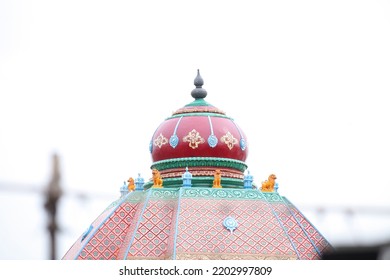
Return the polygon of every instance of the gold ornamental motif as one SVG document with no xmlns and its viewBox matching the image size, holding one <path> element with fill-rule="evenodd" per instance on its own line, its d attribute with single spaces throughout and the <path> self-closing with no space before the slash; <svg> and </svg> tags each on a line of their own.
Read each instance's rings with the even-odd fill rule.
<svg viewBox="0 0 390 280">
<path fill-rule="evenodd" d="M 205 141 L 195 129 L 194 129 L 188 133 L 189 134 L 182 138 L 184 142 L 189 142 L 189 147 L 191 147 L 193 149 L 199 148 L 198 147 L 199 144 L 203 144 Z"/>
<path fill-rule="evenodd" d="M 221 141 L 225 143 L 228 147 L 231 150 L 234 146 L 234 145 L 238 143 L 238 140 L 228 131 L 225 135 L 221 137 Z"/>
<path fill-rule="evenodd" d="M 160 135 L 156 138 L 154 140 L 154 145 L 159 147 L 160 149 L 161 147 L 162 146 L 168 143 L 168 139 L 165 137 L 160 133 Z"/>
</svg>

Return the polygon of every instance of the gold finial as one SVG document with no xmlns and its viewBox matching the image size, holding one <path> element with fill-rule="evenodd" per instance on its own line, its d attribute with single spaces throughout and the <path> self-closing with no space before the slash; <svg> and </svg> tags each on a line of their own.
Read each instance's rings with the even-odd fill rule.
<svg viewBox="0 0 390 280">
<path fill-rule="evenodd" d="M 221 183 L 221 173 L 220 169 L 216 169 L 214 174 L 213 187 L 214 188 L 222 188 Z"/>
<path fill-rule="evenodd" d="M 153 186 L 151 187 L 158 188 L 162 188 L 163 183 L 163 179 L 161 177 L 160 173 L 157 169 L 153 169 L 152 171 L 153 177 Z"/>
<path fill-rule="evenodd" d="M 128 184 L 128 188 L 129 192 L 134 191 L 135 189 L 134 179 L 131 177 L 126 181 L 130 184 Z"/>
<path fill-rule="evenodd" d="M 270 174 L 272 175 L 269 175 L 268 180 L 267 180 L 262 183 L 261 191 L 264 192 L 274 192 L 275 181 L 277 178 L 274 174 Z"/>
</svg>

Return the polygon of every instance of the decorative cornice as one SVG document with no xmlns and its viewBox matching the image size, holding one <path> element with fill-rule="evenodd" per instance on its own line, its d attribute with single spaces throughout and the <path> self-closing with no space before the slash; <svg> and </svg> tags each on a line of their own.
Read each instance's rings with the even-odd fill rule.
<svg viewBox="0 0 390 280">
<path fill-rule="evenodd" d="M 225 115 L 212 110 L 206 111 L 203 109 L 202 109 L 195 107 L 189 107 L 193 109 L 190 110 L 189 108 L 186 112 L 175 113 L 170 117 L 166 118 L 165 120 L 173 119 L 174 118 L 194 116 L 207 116 L 224 118 L 229 119 L 233 121 L 234 119 Z"/>
<path fill-rule="evenodd" d="M 204 188 L 187 188 L 183 189 L 182 198 L 201 198 L 224 199 L 231 199 L 254 200 L 265 200 L 261 193 L 257 190 L 239 189 L 228 189 L 220 188 L 222 189 Z"/>
<path fill-rule="evenodd" d="M 283 200 L 280 195 L 276 192 L 263 192 L 264 197 L 268 200 L 267 201 L 272 203 L 273 202 L 282 202 Z"/>
<path fill-rule="evenodd" d="M 192 188 L 197 188 L 206 189 L 211 188 L 213 183 L 214 177 L 206 176 L 202 176 L 198 177 L 193 177 L 192 180 Z M 243 187 L 243 180 L 241 179 L 229 178 L 222 178 L 222 183 L 223 189 L 242 189 Z M 177 188 L 181 188 L 183 184 L 183 179 L 178 177 L 176 178 L 168 178 L 164 179 L 163 189 Z M 153 184 L 152 180 L 144 184 L 144 189 L 149 189 Z"/>
<path fill-rule="evenodd" d="M 192 167 L 188 170 L 190 170 L 191 174 L 194 177 L 205 176 L 214 176 L 216 167 Z M 183 168 L 175 168 L 171 169 L 166 169 L 160 172 L 161 176 L 163 179 L 170 178 L 178 178 L 182 176 L 184 172 Z M 235 169 L 227 168 L 219 168 L 223 177 L 240 179 L 243 180 L 244 176 L 243 172 L 239 171 Z"/>
<path fill-rule="evenodd" d="M 179 192 L 177 191 L 180 189 L 157 189 L 153 188 L 152 190 L 151 199 L 177 199 L 178 197 Z"/>
<path fill-rule="evenodd" d="M 243 172 L 247 169 L 247 165 L 244 162 L 237 160 L 225 158 L 205 157 L 188 157 L 186 158 L 177 158 L 164 160 L 155 162 L 151 167 L 151 169 L 155 168 L 160 171 L 167 169 L 181 168 L 185 169 L 187 167 L 211 167 L 220 168 L 224 167 L 239 170 Z"/>
</svg>

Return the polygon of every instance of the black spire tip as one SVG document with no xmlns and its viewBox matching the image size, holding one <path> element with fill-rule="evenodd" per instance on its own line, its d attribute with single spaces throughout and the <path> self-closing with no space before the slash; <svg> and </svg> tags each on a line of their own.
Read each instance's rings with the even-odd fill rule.
<svg viewBox="0 0 390 280">
<path fill-rule="evenodd" d="M 194 81 L 194 86 L 195 84 L 196 88 L 192 90 L 191 94 L 193 98 L 198 99 L 205 98 L 207 95 L 207 91 L 204 89 L 202 87 L 204 83 L 203 78 L 200 76 L 199 69 L 197 71 L 197 75 Z"/>
</svg>

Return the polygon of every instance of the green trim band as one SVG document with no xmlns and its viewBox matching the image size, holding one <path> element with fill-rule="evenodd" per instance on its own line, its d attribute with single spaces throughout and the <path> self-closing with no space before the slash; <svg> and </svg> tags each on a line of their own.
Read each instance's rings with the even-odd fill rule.
<svg viewBox="0 0 390 280">
<path fill-rule="evenodd" d="M 172 117 L 167 117 L 165 120 L 177 118 L 184 116 L 184 117 L 193 116 L 208 116 L 224 118 L 229 119 L 233 121 L 234 121 L 234 119 L 225 115 L 220 114 L 216 113 L 207 112 L 203 112 L 195 113 L 197 112 L 193 112 L 191 113 L 182 113 L 171 116 Z"/>
<path fill-rule="evenodd" d="M 185 198 L 199 197 L 203 198 L 226 199 L 233 199 L 254 200 L 264 200 L 264 198 L 259 190 L 235 189 L 229 189 L 199 188 L 185 188 L 183 190 L 182 197 Z"/>
<path fill-rule="evenodd" d="M 240 189 L 212 188 L 192 187 L 190 188 L 182 188 L 182 198 L 198 198 L 221 199 L 229 199 L 252 200 L 260 200 L 264 201 L 267 199 L 263 195 L 259 190 L 251 189 Z M 174 188 L 170 189 L 152 189 L 152 197 L 150 198 L 160 199 L 164 198 L 169 199 L 177 199 L 179 192 L 179 188 Z"/>
<path fill-rule="evenodd" d="M 196 99 L 190 103 L 184 106 L 187 107 L 191 107 L 202 106 L 206 106 L 215 107 L 209 103 L 208 102 L 203 99 L 205 98 L 198 98 L 200 99 Z"/>
<path fill-rule="evenodd" d="M 178 197 L 178 189 L 157 188 L 156 188 L 154 189 L 152 189 L 151 199 L 162 200 L 177 199 Z"/>
<path fill-rule="evenodd" d="M 247 165 L 242 161 L 237 160 L 233 159 L 222 158 L 208 157 L 188 157 L 186 158 L 178 158 L 163 160 L 156 162 L 152 164 L 151 169 L 155 168 L 160 171 L 168 169 L 182 168 L 191 167 L 209 167 L 222 168 L 222 167 L 235 169 L 243 172 L 247 169 Z"/>
<path fill-rule="evenodd" d="M 198 177 L 192 177 L 192 178 L 191 182 L 193 187 L 202 188 L 212 188 L 214 177 L 206 176 L 200 176 Z M 221 182 L 223 188 L 226 189 L 243 189 L 243 184 L 244 186 L 243 180 L 231 178 L 222 177 Z M 178 188 L 182 187 L 183 183 L 183 182 L 182 178 L 167 178 L 163 179 L 163 188 L 169 189 L 170 188 Z M 153 186 L 153 181 L 149 181 L 144 184 L 144 189 L 148 189 Z"/>
<path fill-rule="evenodd" d="M 266 197 L 267 201 L 271 203 L 276 202 L 281 202 L 283 201 L 280 195 L 276 192 L 265 192 L 262 194 Z"/>
</svg>

